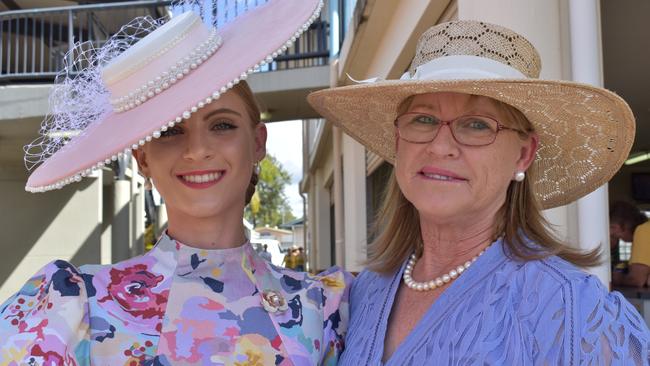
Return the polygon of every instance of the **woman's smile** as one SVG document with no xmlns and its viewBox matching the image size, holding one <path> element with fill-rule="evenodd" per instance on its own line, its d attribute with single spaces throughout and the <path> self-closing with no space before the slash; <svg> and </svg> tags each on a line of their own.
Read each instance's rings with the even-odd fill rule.
<svg viewBox="0 0 650 366">
<path fill-rule="evenodd" d="M 438 168 L 431 166 L 425 166 L 418 172 L 417 176 L 424 179 L 429 180 L 445 182 L 452 183 L 458 183 L 467 182 L 467 179 L 451 171 Z"/>
<path fill-rule="evenodd" d="M 182 183 L 186 186 L 193 189 L 205 189 L 215 185 L 222 179 L 226 172 L 225 170 L 203 170 L 201 171 L 194 171 L 182 173 L 176 175 L 180 181 Z"/>
</svg>

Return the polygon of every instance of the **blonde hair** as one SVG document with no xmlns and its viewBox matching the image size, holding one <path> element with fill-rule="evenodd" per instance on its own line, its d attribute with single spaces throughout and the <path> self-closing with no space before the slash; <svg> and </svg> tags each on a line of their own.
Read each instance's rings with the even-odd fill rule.
<svg viewBox="0 0 650 366">
<path fill-rule="evenodd" d="M 512 258 L 524 261 L 534 260 L 556 255 L 582 268 L 600 264 L 600 251 L 583 252 L 570 247 L 566 243 L 559 239 L 549 223 L 542 214 L 542 208 L 535 196 L 531 185 L 527 177 L 521 182 L 511 181 L 507 191 L 505 202 L 497 214 L 492 240 L 502 235 L 507 254 Z M 408 201 L 401 191 L 393 172 L 384 193 L 383 201 L 372 229 L 376 238 L 369 246 L 367 264 L 369 269 L 382 273 L 388 273 L 396 271 L 413 251 L 419 253 L 423 245 L 420 228 L 419 213 L 412 203 Z M 504 115 L 511 126 L 520 129 L 522 138 L 534 131 L 532 124 L 519 110 L 507 104 L 491 99 L 499 111 Z M 403 101 L 398 110 L 403 113 L 410 104 L 413 96 Z"/>
<path fill-rule="evenodd" d="M 245 105 L 247 113 L 251 119 L 253 128 L 254 127 L 261 123 L 260 110 L 254 95 L 250 87 L 246 81 L 240 81 L 239 83 L 233 86 L 232 91 L 241 98 Z M 245 204 L 248 205 L 255 191 L 259 178 L 258 174 L 253 170 L 249 184 L 246 191 L 245 200 Z"/>
</svg>

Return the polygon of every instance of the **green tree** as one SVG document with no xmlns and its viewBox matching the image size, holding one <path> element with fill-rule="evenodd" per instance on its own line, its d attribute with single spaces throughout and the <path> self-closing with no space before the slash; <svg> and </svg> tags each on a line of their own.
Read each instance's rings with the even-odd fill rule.
<svg viewBox="0 0 650 366">
<path fill-rule="evenodd" d="M 273 227 L 292 220 L 296 218 L 291 211 L 289 203 L 284 191 L 285 186 L 291 182 L 291 175 L 283 168 L 281 163 L 276 158 L 268 154 L 260 163 L 260 172 L 259 181 L 256 188 L 256 200 L 260 200 L 252 205 L 248 205 L 245 210 L 245 217 L 256 226 L 263 226 L 267 225 Z"/>
</svg>

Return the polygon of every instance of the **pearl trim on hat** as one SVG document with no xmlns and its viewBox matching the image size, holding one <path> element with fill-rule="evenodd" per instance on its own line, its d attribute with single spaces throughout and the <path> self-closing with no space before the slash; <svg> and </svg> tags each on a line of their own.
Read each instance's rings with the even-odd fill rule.
<svg viewBox="0 0 650 366">
<path fill-rule="evenodd" d="M 125 55 L 134 52 L 142 53 L 146 51 L 140 46 L 139 50 L 135 51 L 133 47 L 138 47 L 138 42 L 111 61 L 113 63 L 108 65 L 102 70 L 102 77 L 105 82 L 109 84 L 128 77 L 132 75 L 154 60 L 160 57 L 186 39 L 196 25 L 201 22 L 201 18 L 198 16 L 193 17 L 189 15 L 182 14 L 173 18 L 155 30 L 160 30 L 173 24 L 172 22 L 181 22 L 185 23 L 184 29 L 179 29 L 175 37 L 164 43 L 164 47 L 152 51 L 148 49 L 146 57 L 135 57 L 141 60 L 134 62 L 131 60 L 126 64 L 122 61 L 115 62 L 116 60 L 123 59 Z"/>
<path fill-rule="evenodd" d="M 194 70 L 216 52 L 218 48 L 222 45 L 222 38 L 217 34 L 215 29 L 213 29 L 208 39 L 195 48 L 190 54 L 162 73 L 127 95 L 114 99 L 110 100 L 116 113 L 127 111 L 140 105 L 156 95 L 167 89 L 172 85 Z"/>
<path fill-rule="evenodd" d="M 75 174 L 60 180 L 55 183 L 49 185 L 34 187 L 26 186 L 25 190 L 33 193 L 50 191 L 56 189 L 61 189 L 68 184 L 81 181 L 83 177 L 87 177 L 95 171 L 103 168 L 108 164 L 117 160 L 125 155 L 151 141 L 160 137 L 161 133 L 181 122 L 190 118 L 191 114 L 195 112 L 216 100 L 230 89 L 241 81 L 247 79 L 249 75 L 271 62 L 279 55 L 287 50 L 297 39 L 300 35 L 306 31 L 309 27 L 318 17 L 324 5 L 323 0 L 320 0 L 319 3 L 311 17 L 278 49 L 265 57 L 265 58 L 249 68 L 234 79 L 215 91 L 209 96 L 189 108 L 173 119 L 168 121 L 158 129 L 136 141 L 119 152 L 114 153 L 113 155 Z"/>
</svg>

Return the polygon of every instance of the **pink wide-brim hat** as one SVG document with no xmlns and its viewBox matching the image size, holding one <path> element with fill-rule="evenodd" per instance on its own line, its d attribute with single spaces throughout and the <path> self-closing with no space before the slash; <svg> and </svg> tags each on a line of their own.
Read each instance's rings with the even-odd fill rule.
<svg viewBox="0 0 650 366">
<path fill-rule="evenodd" d="M 85 129 L 46 159 L 30 176 L 25 189 L 31 192 L 41 192 L 59 188 L 81 179 L 114 160 L 156 138 L 169 127 L 190 117 L 194 112 L 215 100 L 234 85 L 285 51 L 296 39 L 318 16 L 323 5 L 321 0 L 271 0 L 249 11 L 215 30 L 200 23 L 203 28 L 192 30 L 202 37 L 212 36 L 213 47 L 198 64 L 193 63 L 190 71 L 164 88 L 159 87 L 135 103 L 129 103 L 128 89 L 138 84 L 134 80 L 141 78 L 145 83 L 151 79 L 151 68 L 163 70 L 165 65 L 175 65 L 180 52 L 201 49 L 201 43 L 196 47 L 196 34 L 173 42 L 135 67 L 133 72 L 117 70 L 116 74 L 126 73 L 126 77 L 110 86 L 106 86 L 110 93 L 113 106 L 110 111 L 90 122 Z M 135 44 L 132 48 L 147 39 L 176 35 L 179 31 L 167 29 L 162 25 L 159 32 L 154 31 Z M 114 60 L 124 63 L 119 55 Z M 137 51 L 141 53 L 147 51 L 141 47 Z M 204 45 L 211 46 L 207 37 Z M 138 96 L 137 89 L 130 96 Z"/>
</svg>

